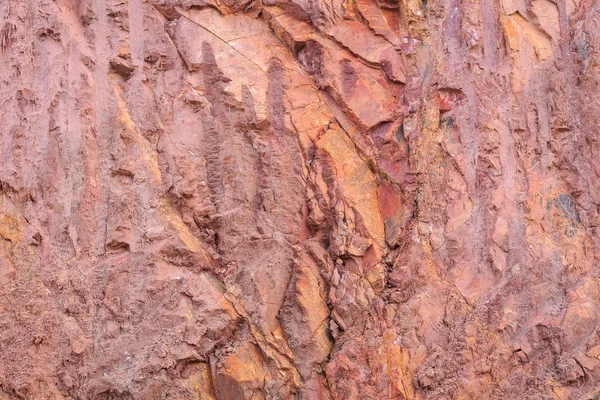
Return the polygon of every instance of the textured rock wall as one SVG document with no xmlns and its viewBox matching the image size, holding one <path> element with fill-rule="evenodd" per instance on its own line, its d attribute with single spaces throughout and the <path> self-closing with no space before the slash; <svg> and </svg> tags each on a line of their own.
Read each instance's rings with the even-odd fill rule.
<svg viewBox="0 0 600 400">
<path fill-rule="evenodd" d="M 0 399 L 588 399 L 600 395 L 600 263 L 600 158 L 600 90 L 600 3 L 588 0 L 213 0 L 1 0 L 0 17 Z"/>
</svg>

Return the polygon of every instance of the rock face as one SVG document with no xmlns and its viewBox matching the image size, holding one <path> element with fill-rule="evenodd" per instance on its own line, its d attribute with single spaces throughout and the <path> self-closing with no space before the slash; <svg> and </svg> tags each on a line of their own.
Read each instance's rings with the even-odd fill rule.
<svg viewBox="0 0 600 400">
<path fill-rule="evenodd" d="M 590 399 L 600 396 L 600 70 L 600 3 L 588 0 L 2 0 L 0 6 L 0 399 Z"/>
</svg>

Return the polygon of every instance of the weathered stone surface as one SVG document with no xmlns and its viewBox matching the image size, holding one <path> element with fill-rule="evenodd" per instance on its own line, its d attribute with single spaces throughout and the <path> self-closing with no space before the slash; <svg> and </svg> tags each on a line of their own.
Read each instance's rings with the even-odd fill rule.
<svg viewBox="0 0 600 400">
<path fill-rule="evenodd" d="M 0 399 L 588 399 L 600 397 L 600 262 L 600 164 L 599 115 L 600 3 L 589 0 L 262 0 L 5 0 L 0 2 Z"/>
</svg>

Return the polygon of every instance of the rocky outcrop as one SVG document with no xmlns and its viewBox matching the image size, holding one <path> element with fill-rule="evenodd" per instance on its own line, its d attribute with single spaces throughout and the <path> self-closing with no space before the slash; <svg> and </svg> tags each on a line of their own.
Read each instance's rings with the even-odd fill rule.
<svg viewBox="0 0 600 400">
<path fill-rule="evenodd" d="M 600 4 L 590 0 L 45 0 L 3 0 L 0 9 L 0 399 L 586 399 L 600 396 L 600 235 L 599 91 Z"/>
</svg>

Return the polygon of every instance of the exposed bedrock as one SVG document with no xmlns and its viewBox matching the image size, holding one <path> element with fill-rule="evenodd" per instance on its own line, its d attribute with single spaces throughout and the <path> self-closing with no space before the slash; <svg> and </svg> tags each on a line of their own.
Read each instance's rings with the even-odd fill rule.
<svg viewBox="0 0 600 400">
<path fill-rule="evenodd" d="M 0 399 L 595 399 L 600 397 L 600 92 L 600 2 L 583 0 L 1 0 L 0 11 Z"/>
</svg>

